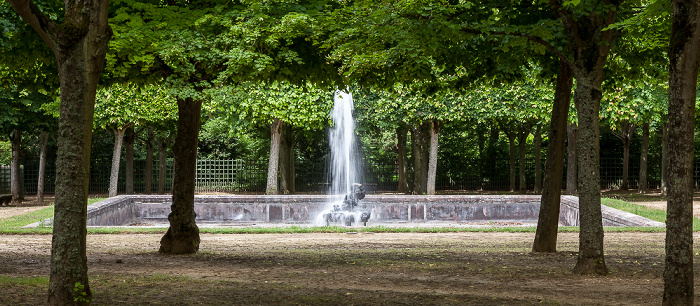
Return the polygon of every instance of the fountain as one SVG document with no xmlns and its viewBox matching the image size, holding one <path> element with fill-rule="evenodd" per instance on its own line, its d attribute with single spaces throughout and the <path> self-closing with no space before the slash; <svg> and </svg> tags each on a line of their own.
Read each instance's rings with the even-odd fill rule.
<svg viewBox="0 0 700 306">
<path fill-rule="evenodd" d="M 330 208 L 320 214 L 328 227 L 331 222 L 341 222 L 349 226 L 358 219 L 365 227 L 372 213 L 366 205 L 358 202 L 366 197 L 363 185 L 357 183 L 361 171 L 359 154 L 355 143 L 353 111 L 353 98 L 351 93 L 338 90 L 334 95 L 334 107 L 332 111 L 332 119 L 334 124 L 329 133 L 329 141 L 331 149 L 330 178 L 332 183 L 330 193 L 337 196 L 344 195 L 342 202 L 336 201 L 329 203 Z"/>
<path fill-rule="evenodd" d="M 523 224 L 527 226 L 535 226 L 539 212 L 540 196 L 534 195 L 447 195 L 443 196 L 397 195 L 372 195 L 365 198 L 365 188 L 360 184 L 361 176 L 360 160 L 354 135 L 354 124 L 352 116 L 353 102 L 352 95 L 347 92 L 337 91 L 334 97 L 334 107 L 332 115 L 334 125 L 329 134 L 332 155 L 330 169 L 332 182 L 329 195 L 197 195 L 194 200 L 198 226 L 242 226 L 329 225 L 333 223 L 342 223 L 349 227 L 354 222 L 361 222 L 366 226 L 370 218 L 378 225 L 411 226 L 490 226 L 494 224 Z M 167 226 L 172 196 L 166 195 L 123 195 L 104 200 L 88 207 L 87 226 Z M 662 223 L 603 206 L 603 226 L 645 226 L 664 227 Z M 577 226 L 579 221 L 578 198 L 573 196 L 561 196 L 560 225 Z M 52 220 L 48 219 L 27 226 L 32 227 L 50 225 Z"/>
</svg>

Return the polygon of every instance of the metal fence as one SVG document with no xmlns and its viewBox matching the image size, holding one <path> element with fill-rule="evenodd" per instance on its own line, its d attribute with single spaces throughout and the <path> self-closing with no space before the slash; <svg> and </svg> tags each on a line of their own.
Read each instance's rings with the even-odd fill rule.
<svg viewBox="0 0 700 306">
<path fill-rule="evenodd" d="M 267 178 L 267 160 L 197 160 L 196 191 L 200 193 L 225 192 L 244 192 L 259 193 L 264 192 Z M 510 189 L 509 160 L 479 159 L 468 159 L 458 163 L 441 160 L 438 165 L 438 171 L 436 179 L 436 190 L 449 190 L 466 191 L 486 190 L 505 191 Z M 326 192 L 329 186 L 328 163 L 323 160 L 301 160 L 296 162 L 295 173 L 296 192 Z M 388 162 L 366 161 L 364 167 L 363 181 L 369 192 L 398 190 L 398 169 L 395 163 Z M 601 158 L 601 189 L 616 189 L 622 185 L 622 158 Z M 146 174 L 146 161 L 137 159 L 134 163 L 134 193 L 145 193 L 145 176 L 150 175 L 152 179 L 151 193 L 157 193 L 161 182 L 159 164 L 156 159 L 153 163 L 152 173 Z M 91 166 L 90 184 L 89 191 L 94 194 L 103 194 L 108 192 L 111 163 L 92 161 Z M 25 194 L 37 194 L 38 162 L 28 162 L 23 165 L 22 181 Z M 660 184 L 660 161 L 648 161 L 648 188 L 658 188 Z M 45 194 L 53 194 L 55 190 L 55 161 L 48 161 L 46 167 Z M 3 165 L 0 169 L 0 193 L 10 193 L 10 167 Z M 633 189 L 638 187 L 639 160 L 630 160 L 629 179 L 629 187 Z M 535 166 L 533 161 L 529 161 L 525 164 L 526 182 L 528 191 L 534 189 Z M 172 158 L 165 162 L 164 193 L 170 193 L 172 186 Z M 118 192 L 123 194 L 126 190 L 125 173 L 125 166 L 123 162 L 120 166 Z M 700 161 L 696 161 L 694 169 L 694 186 L 700 189 Z M 516 190 L 519 183 L 517 164 L 516 162 Z"/>
<path fill-rule="evenodd" d="M 11 187 L 11 167 L 9 166 L 0 166 L 0 194 L 8 194 L 12 191 L 10 189 Z"/>
</svg>

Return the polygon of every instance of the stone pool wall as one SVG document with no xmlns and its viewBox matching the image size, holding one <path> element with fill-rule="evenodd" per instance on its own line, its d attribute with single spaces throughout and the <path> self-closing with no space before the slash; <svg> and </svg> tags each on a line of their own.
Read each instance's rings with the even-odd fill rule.
<svg viewBox="0 0 700 306">
<path fill-rule="evenodd" d="M 497 221 L 536 222 L 539 213 L 540 195 L 463 195 L 417 196 L 395 195 L 368 195 L 362 202 L 373 212 L 369 223 L 462 222 Z M 341 197 L 317 195 L 295 195 L 273 196 L 247 195 L 204 195 L 195 197 L 197 221 L 203 223 L 226 223 L 242 225 L 253 223 L 268 223 L 305 224 L 312 223 L 317 216 L 327 209 L 332 201 L 340 201 Z M 167 224 L 167 217 L 170 211 L 171 195 L 125 195 L 107 199 L 88 207 L 88 226 L 118 226 L 143 223 L 148 224 Z M 642 217 L 603 206 L 603 226 L 664 226 L 663 223 L 650 220 Z M 562 196 L 560 222 L 563 226 L 578 226 L 578 198 L 573 196 Z"/>
</svg>

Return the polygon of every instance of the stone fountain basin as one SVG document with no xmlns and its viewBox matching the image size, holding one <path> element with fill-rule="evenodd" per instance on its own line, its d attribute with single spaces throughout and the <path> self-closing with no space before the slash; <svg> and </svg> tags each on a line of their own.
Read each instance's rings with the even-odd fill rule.
<svg viewBox="0 0 700 306">
<path fill-rule="evenodd" d="M 401 195 L 367 195 L 361 203 L 366 205 L 371 212 L 371 218 L 367 225 L 390 224 L 415 224 L 489 222 L 515 222 L 536 224 L 539 211 L 540 195 L 449 195 L 427 196 Z M 195 197 L 195 208 L 198 224 L 215 223 L 221 225 L 239 226 L 249 224 L 312 224 L 320 213 L 329 208 L 329 203 L 340 201 L 343 197 L 319 195 L 284 195 L 278 196 L 256 195 L 201 195 Z M 138 224 L 160 225 L 167 226 L 167 217 L 170 212 L 171 195 L 123 195 L 106 199 L 88 207 L 87 218 L 87 226 L 122 226 Z M 663 227 L 665 224 L 602 205 L 603 226 L 628 226 Z M 578 197 L 572 196 L 562 196 L 559 223 L 564 226 L 579 226 Z M 32 225 L 50 224 L 50 219 Z"/>
</svg>

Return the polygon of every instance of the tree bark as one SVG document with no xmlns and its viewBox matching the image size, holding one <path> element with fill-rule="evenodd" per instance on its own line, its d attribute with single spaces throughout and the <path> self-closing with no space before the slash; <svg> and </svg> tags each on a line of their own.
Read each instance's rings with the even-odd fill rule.
<svg viewBox="0 0 700 306">
<path fill-rule="evenodd" d="M 559 74 L 557 79 L 549 132 L 548 133 L 549 143 L 546 150 L 546 156 L 543 186 L 540 209 L 532 252 L 556 252 L 557 235 L 558 229 L 564 160 L 567 122 L 571 97 L 571 90 L 573 86 L 573 77 L 571 68 L 565 61 L 560 61 Z"/>
<path fill-rule="evenodd" d="M 277 183 L 278 175 L 279 149 L 282 135 L 283 123 L 280 119 L 274 119 L 271 125 L 270 130 L 271 140 L 270 151 L 267 175 L 267 181 L 266 194 L 271 195 L 279 194 L 278 193 Z"/>
<path fill-rule="evenodd" d="M 421 137 L 421 132 L 419 127 L 411 127 L 411 142 L 413 162 L 413 194 L 423 194 L 425 190 L 422 190 L 422 177 L 423 179 L 422 170 L 422 158 L 423 160 L 422 151 L 421 144 L 420 144 L 422 136 Z"/>
<path fill-rule="evenodd" d="M 665 122 L 662 126 L 662 149 L 661 172 L 661 182 L 660 191 L 662 196 L 667 196 L 668 179 L 669 157 L 668 159 L 669 153 L 669 139 L 668 122 Z"/>
<path fill-rule="evenodd" d="M 485 168 L 487 166 L 485 161 L 484 156 L 487 152 L 485 150 L 487 138 L 486 136 L 487 130 L 483 126 L 476 129 L 478 145 L 478 157 L 477 164 L 478 162 L 477 181 L 479 185 L 478 190 L 483 192 L 483 187 Z"/>
<path fill-rule="evenodd" d="M 534 148 L 535 170 L 535 179 L 534 190 L 537 194 L 541 193 L 542 189 L 542 184 L 541 149 L 541 145 L 542 141 L 541 134 L 541 124 L 537 124 L 534 136 Z"/>
<path fill-rule="evenodd" d="M 422 152 L 421 153 L 422 158 L 421 161 L 421 176 L 422 174 L 421 183 L 421 189 L 426 195 L 428 191 L 429 161 L 430 163 L 430 143 L 431 139 L 430 130 L 430 122 L 424 122 L 421 126 L 421 139 L 420 143 Z"/>
<path fill-rule="evenodd" d="M 494 182 L 493 178 L 495 177 L 496 169 L 496 163 L 497 149 L 496 145 L 500 136 L 500 131 L 497 124 L 493 123 L 491 126 L 487 150 L 487 171 L 486 176 L 490 178 L 489 182 Z"/>
<path fill-rule="evenodd" d="M 113 197 L 117 195 L 119 168 L 121 157 L 121 150 L 125 132 L 125 128 L 118 128 L 113 130 L 115 138 L 114 142 L 113 155 L 111 166 L 110 179 L 108 195 L 109 197 Z"/>
<path fill-rule="evenodd" d="M 560 6 L 560 2 L 549 2 L 562 22 L 566 36 L 573 54 L 572 68 L 576 83 L 574 98 L 578 116 L 579 138 L 577 142 L 578 166 L 579 217 L 580 221 L 579 244 L 579 251 L 576 265 L 573 272 L 577 274 L 607 274 L 608 270 L 604 258 L 603 246 L 604 234 L 602 223 L 600 188 L 599 128 L 600 104 L 602 97 L 602 83 L 604 79 L 604 68 L 616 31 L 604 29 L 615 22 L 616 14 L 620 2 L 606 1 L 585 15 L 574 19 L 571 12 Z"/>
<path fill-rule="evenodd" d="M 294 134 L 291 125 L 284 125 L 281 137 L 279 162 L 279 166 L 281 182 L 281 190 L 283 194 L 291 194 L 295 192 L 294 171 Z"/>
<path fill-rule="evenodd" d="M 133 126 L 126 130 L 124 141 L 125 149 L 125 194 L 134 194 L 134 165 L 133 167 L 134 159 L 134 144 L 136 135 Z"/>
<path fill-rule="evenodd" d="M 408 130 L 404 127 L 400 127 L 396 129 L 397 141 L 397 155 L 398 177 L 398 188 L 397 192 L 406 194 L 410 192 L 409 190 L 407 176 L 406 167 L 407 157 L 406 152 L 407 134 Z"/>
<path fill-rule="evenodd" d="M 11 163 L 11 182 L 12 204 L 15 205 L 20 205 L 22 200 L 21 190 L 21 186 L 20 173 L 21 169 L 20 165 L 21 161 L 21 131 L 17 130 L 13 130 L 12 134 L 11 145 L 11 152 L 12 156 Z"/>
<path fill-rule="evenodd" d="M 634 134 L 635 129 L 635 125 L 628 122 L 624 122 L 620 125 L 621 127 L 620 132 L 618 136 L 623 143 L 623 167 L 622 182 L 620 188 L 622 190 L 629 190 L 629 152 L 631 144 L 632 137 Z"/>
<path fill-rule="evenodd" d="M 49 137 L 48 131 L 42 131 L 40 138 L 40 144 L 41 148 L 40 155 L 39 168 L 37 188 L 37 203 L 44 203 L 44 191 L 45 179 L 46 165 L 47 153 L 48 135 Z"/>
<path fill-rule="evenodd" d="M 200 242 L 199 231 L 195 221 L 196 215 L 194 208 L 194 198 L 198 137 L 201 124 L 201 108 L 202 102 L 191 98 L 182 99 L 177 100 L 178 108 L 178 122 L 176 139 L 173 147 L 174 159 L 174 168 L 171 212 L 168 217 L 170 226 L 167 232 L 161 239 L 160 253 L 169 254 L 189 254 L 198 252 Z"/>
<path fill-rule="evenodd" d="M 107 46 L 112 33 L 107 21 L 109 0 L 81 1 L 65 1 L 64 22 L 59 26 L 42 13 L 34 3 L 28 0 L 8 0 L 17 14 L 34 29 L 54 53 L 57 63 L 60 87 L 60 95 L 56 187 L 56 195 L 52 242 L 48 304 L 52 305 L 67 304 L 83 304 L 92 299 L 87 273 L 86 242 L 86 221 L 93 114 L 97 84 L 103 69 Z M 75 288 L 78 283 L 84 287 L 77 293 Z"/>
<path fill-rule="evenodd" d="M 669 78 L 668 143 L 668 190 L 666 232 L 666 257 L 665 261 L 663 305 L 694 305 L 693 238 L 693 141 L 694 133 L 696 93 L 698 74 L 698 62 L 700 58 L 700 5 L 699 1 L 675 0 L 671 3 L 673 8 L 672 28 L 668 56 L 670 61 Z"/>
<path fill-rule="evenodd" d="M 435 195 L 436 191 L 436 174 L 437 170 L 438 150 L 439 138 L 438 140 L 440 125 L 439 121 L 432 121 L 430 131 L 430 142 L 429 165 L 428 169 L 427 190 L 427 195 Z"/>
<path fill-rule="evenodd" d="M 649 131 L 650 125 L 648 122 L 644 122 L 642 128 L 642 141 L 640 157 L 639 185 L 639 193 L 645 193 L 648 188 L 647 183 L 647 174 L 648 164 L 647 160 L 648 158 L 649 136 Z"/>
<path fill-rule="evenodd" d="M 167 159 L 167 149 L 170 144 L 171 136 L 166 137 L 158 137 L 157 144 L 159 152 L 159 161 L 158 182 L 158 194 L 165 194 L 166 173 Z"/>
<path fill-rule="evenodd" d="M 526 142 L 528 136 L 529 136 L 531 128 L 531 123 L 526 123 L 524 127 L 521 123 L 518 128 L 518 147 L 519 151 L 518 155 L 519 173 L 518 172 L 519 180 L 519 184 L 518 188 L 519 192 L 523 194 L 526 193 L 526 173 L 525 164 Z"/>
<path fill-rule="evenodd" d="M 146 144 L 146 150 L 147 152 L 146 157 L 146 161 L 144 177 L 144 194 L 150 195 L 152 192 L 153 165 L 154 143 L 155 133 L 153 127 L 149 127 L 148 132 Z"/>
<path fill-rule="evenodd" d="M 513 131 L 506 131 L 509 143 L 509 174 L 510 182 L 509 189 L 511 192 L 515 191 L 516 185 L 515 157 L 516 155 L 515 143 L 516 133 Z"/>
<path fill-rule="evenodd" d="M 568 155 L 567 159 L 566 188 L 566 194 L 571 195 L 577 195 L 577 178 L 578 174 L 577 167 L 577 153 L 576 149 L 577 143 L 577 132 L 578 128 L 577 124 L 573 123 L 569 123 L 567 127 L 567 136 L 568 142 L 567 149 Z"/>
</svg>

